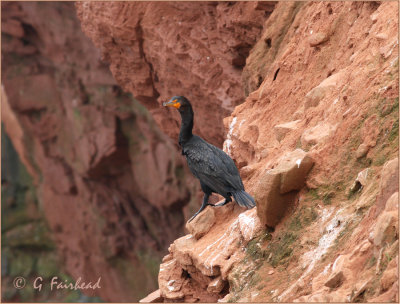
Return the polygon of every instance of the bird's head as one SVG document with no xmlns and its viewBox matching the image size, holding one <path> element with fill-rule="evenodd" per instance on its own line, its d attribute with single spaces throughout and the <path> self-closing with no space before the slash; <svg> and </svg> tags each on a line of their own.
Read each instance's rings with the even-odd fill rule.
<svg viewBox="0 0 400 304">
<path fill-rule="evenodd" d="M 170 107 L 174 107 L 178 109 L 181 112 L 185 111 L 187 109 L 191 108 L 191 105 L 188 99 L 183 96 L 173 96 L 168 102 L 164 102 L 163 105 L 164 106 Z"/>
</svg>

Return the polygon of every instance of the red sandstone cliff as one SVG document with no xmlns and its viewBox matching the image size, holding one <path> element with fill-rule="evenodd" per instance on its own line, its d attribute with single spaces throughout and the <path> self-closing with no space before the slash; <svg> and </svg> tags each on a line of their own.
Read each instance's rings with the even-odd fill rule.
<svg viewBox="0 0 400 304">
<path fill-rule="evenodd" d="M 82 33 L 73 3 L 48 3 L 40 2 L 18 3 L 2 2 L 2 82 L 9 101 L 2 100 L 2 121 L 23 163 L 34 178 L 40 203 L 64 263 L 66 271 L 76 279 L 81 276 L 84 281 L 97 281 L 98 277 L 102 276 L 102 287 L 96 295 L 111 301 L 133 301 L 156 287 L 156 272 L 161 257 L 170 242 L 180 235 L 185 221 L 183 208 L 189 201 L 196 186 L 191 184 L 182 159 L 171 140 L 160 131 L 147 111 L 128 94 L 123 92 L 109 71 L 108 65 L 100 60 L 100 53 L 88 38 Z"/>
<path fill-rule="evenodd" d="M 224 148 L 237 162 L 247 190 L 254 195 L 257 202 L 257 210 L 240 210 L 227 206 L 217 210 L 209 207 L 188 228 L 189 234 L 174 241 L 160 267 L 159 278 L 159 294 L 153 294 L 142 301 L 151 301 L 156 297 L 164 301 L 317 302 L 398 301 L 398 156 L 398 4 L 393 2 L 379 3 L 332 2 L 286 3 L 280 2 L 264 25 L 264 31 L 247 59 L 243 74 L 244 85 L 249 94 L 245 102 L 235 108 L 231 116 L 224 120 L 227 133 Z M 266 230 L 265 226 L 274 227 L 274 231 Z"/>
<path fill-rule="evenodd" d="M 135 301 L 156 287 L 158 266 L 170 243 L 183 233 L 185 207 L 189 202 L 196 206 L 198 184 L 189 174 L 183 159 L 176 148 L 177 114 L 158 107 L 158 102 L 175 94 L 185 94 L 195 101 L 197 131 L 214 143 L 222 147 L 224 132 L 222 121 L 244 97 L 241 87 L 241 71 L 249 51 L 260 35 L 263 23 L 272 10 L 274 3 L 143 3 L 137 2 L 77 3 L 77 12 L 72 3 L 4 3 L 2 7 L 2 70 L 4 90 L 9 99 L 2 104 L 2 121 L 25 167 L 34 178 L 39 200 L 65 266 L 65 270 L 76 279 L 80 277 L 87 281 L 96 281 L 101 275 L 103 288 L 96 294 L 106 300 L 119 301 Z M 93 40 L 99 49 L 82 33 L 77 13 L 85 31 Z M 159 127 L 173 139 L 163 134 Z M 131 92 L 135 99 L 125 92 Z M 146 106 L 150 113 L 140 103 Z"/>
<path fill-rule="evenodd" d="M 109 64 L 115 83 L 93 46 L 83 37 L 75 20 L 68 40 L 61 21 L 50 29 L 40 24 L 49 11 L 40 4 L 11 4 L 4 6 L 12 20 L 6 20 L 3 29 L 9 40 L 3 46 L 3 78 L 5 91 L 10 97 L 10 108 L 3 120 L 25 164 L 38 177 L 44 208 L 69 271 L 75 276 L 93 275 L 93 269 L 108 273 L 103 298 L 118 301 L 138 297 L 129 293 L 143 287 L 135 279 L 138 275 L 132 268 L 154 263 L 144 252 L 159 252 L 170 243 L 169 252 L 156 270 L 160 289 L 144 301 L 336 301 L 398 301 L 398 159 L 398 3 L 314 2 L 278 3 L 272 12 L 270 3 L 110 3 L 80 2 L 75 6 L 84 31 L 93 41 Z M 188 176 L 184 162 L 169 139 L 158 128 L 175 140 L 180 116 L 157 107 L 162 101 L 176 94 L 186 95 L 194 103 L 196 132 L 208 140 L 224 147 L 237 163 L 247 189 L 257 200 L 257 209 L 245 211 L 232 204 L 218 209 L 208 208 L 186 229 L 191 233 L 175 240 L 183 225 L 182 208 L 189 198 Z M 150 112 L 150 117 L 139 105 L 117 90 L 116 84 L 133 94 Z M 32 82 L 49 88 L 51 103 Z M 69 50 L 73 53 L 62 59 L 60 48 Z M 151 175 L 152 170 L 167 172 L 159 176 Z M 60 4 L 65 12 L 73 9 L 66 4 Z M 51 12 L 55 17 L 62 13 L 54 7 Z M 176 223 L 170 230 L 156 229 Z M 148 272 L 139 270 L 141 282 Z M 100 75 L 107 75 L 105 80 L 93 80 Z M 152 191 L 153 180 L 160 191 Z M 173 191 L 168 196 L 158 197 L 167 191 Z M 33 158 L 27 151 L 34 146 Z M 153 206 L 145 211 L 138 206 Z M 64 220 L 65 215 L 76 220 Z M 225 133 L 221 123 L 224 117 Z M 123 272 L 125 280 L 118 279 Z"/>
<path fill-rule="evenodd" d="M 110 63 L 110 68 L 119 85 L 125 90 L 131 92 L 150 112 L 162 130 L 176 141 L 179 128 L 180 116 L 174 111 L 167 111 L 160 104 L 175 95 L 184 95 L 192 101 L 196 117 L 195 132 L 216 145 L 222 146 L 224 135 L 222 119 L 231 113 L 235 106 L 243 102 L 244 94 L 241 83 L 241 72 L 251 48 L 259 37 L 263 24 L 274 7 L 275 2 L 114 2 L 77 2 L 76 6 L 83 30 L 101 51 L 104 59 Z"/>
</svg>

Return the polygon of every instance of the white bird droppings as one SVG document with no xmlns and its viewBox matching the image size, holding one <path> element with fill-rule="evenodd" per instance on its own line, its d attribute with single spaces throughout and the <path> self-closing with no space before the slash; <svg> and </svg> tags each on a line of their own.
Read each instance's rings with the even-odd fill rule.
<svg viewBox="0 0 400 304">
<path fill-rule="evenodd" d="M 224 149 L 226 153 L 230 155 L 231 151 L 232 139 L 231 140 L 233 133 L 234 127 L 237 121 L 237 117 L 234 117 L 229 127 L 229 131 L 227 135 L 227 138 L 224 143 Z"/>
<path fill-rule="evenodd" d="M 174 291 L 175 289 L 175 287 L 171 285 L 176 281 L 174 280 L 170 280 L 167 284 L 169 291 Z"/>
</svg>

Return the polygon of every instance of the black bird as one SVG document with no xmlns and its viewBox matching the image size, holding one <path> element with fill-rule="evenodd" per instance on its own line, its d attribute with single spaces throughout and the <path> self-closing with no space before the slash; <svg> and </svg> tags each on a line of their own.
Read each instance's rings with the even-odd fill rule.
<svg viewBox="0 0 400 304">
<path fill-rule="evenodd" d="M 173 96 L 169 102 L 163 102 L 164 106 L 175 107 L 180 113 L 182 122 L 179 137 L 179 144 L 182 149 L 182 154 L 185 155 L 189 167 L 194 176 L 200 180 L 201 187 L 204 193 L 204 197 L 202 205 L 189 221 L 193 220 L 207 205 L 214 206 L 222 206 L 232 201 L 231 196 L 233 196 L 236 202 L 241 206 L 252 208 L 256 205 L 254 200 L 251 195 L 244 191 L 244 187 L 237 168 L 231 158 L 222 150 L 208 143 L 198 136 L 192 134 L 194 113 L 191 105 L 188 99 L 182 96 Z M 208 203 L 209 196 L 213 193 L 217 193 L 221 195 L 225 198 L 224 202 L 215 205 Z"/>
</svg>

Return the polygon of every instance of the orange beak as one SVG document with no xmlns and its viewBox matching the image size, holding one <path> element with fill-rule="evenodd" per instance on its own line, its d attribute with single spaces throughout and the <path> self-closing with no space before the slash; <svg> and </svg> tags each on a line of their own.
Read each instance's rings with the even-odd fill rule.
<svg viewBox="0 0 400 304">
<path fill-rule="evenodd" d="M 175 108 L 179 109 L 181 105 L 179 101 L 176 99 L 172 100 L 169 100 L 171 101 L 165 102 L 164 101 L 163 106 L 171 107 L 175 107 Z"/>
</svg>

